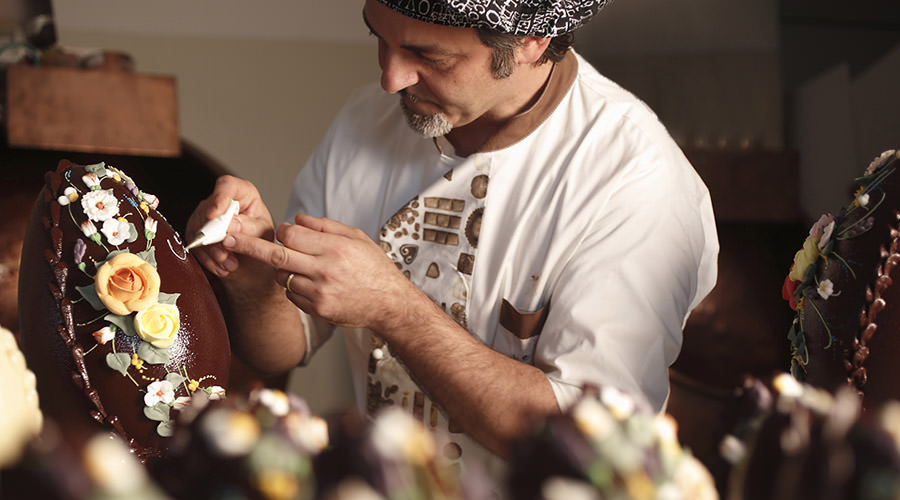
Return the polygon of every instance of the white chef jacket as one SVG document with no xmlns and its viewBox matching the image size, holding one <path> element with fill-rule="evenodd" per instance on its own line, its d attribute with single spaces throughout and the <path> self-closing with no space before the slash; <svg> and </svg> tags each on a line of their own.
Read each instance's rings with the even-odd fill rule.
<svg viewBox="0 0 900 500">
<path fill-rule="evenodd" d="M 644 396 L 658 411 L 664 408 L 668 393 L 668 368 L 680 352 L 683 325 L 690 310 L 712 289 L 716 278 L 718 243 L 708 190 L 655 115 L 642 101 L 604 77 L 573 51 L 553 69 L 549 84 L 535 106 L 514 118 L 478 152 L 465 158 L 456 156 L 447 140 L 424 139 L 407 126 L 396 95 L 388 95 L 375 83 L 358 91 L 339 113 L 323 141 L 296 178 L 289 202 L 287 221 L 299 212 L 329 218 L 361 229 L 377 242 L 384 222 L 422 190 L 449 170 L 467 162 L 477 162 L 490 176 L 470 289 L 466 291 L 467 329 L 487 346 L 540 368 L 548 378 L 561 409 L 570 407 L 586 383 L 609 385 Z M 366 409 L 366 369 L 373 336 L 365 329 L 344 330 L 358 407 Z M 502 302 L 513 315 L 545 312 L 541 331 L 513 332 L 508 320 L 501 326 Z M 331 335 L 331 328 L 303 315 L 311 353 Z"/>
</svg>

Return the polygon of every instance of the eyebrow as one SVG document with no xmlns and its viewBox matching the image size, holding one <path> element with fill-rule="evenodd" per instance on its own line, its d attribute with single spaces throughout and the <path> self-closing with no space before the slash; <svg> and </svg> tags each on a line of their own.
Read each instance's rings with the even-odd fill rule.
<svg viewBox="0 0 900 500">
<path fill-rule="evenodd" d="M 424 53 L 450 57 L 453 57 L 463 55 L 433 44 L 428 45 L 406 44 L 402 44 L 401 47 L 407 50 L 419 53 Z M 367 18 L 364 9 L 362 15 L 364 22 L 373 35 L 379 38 L 383 38 L 372 26 Z"/>
</svg>

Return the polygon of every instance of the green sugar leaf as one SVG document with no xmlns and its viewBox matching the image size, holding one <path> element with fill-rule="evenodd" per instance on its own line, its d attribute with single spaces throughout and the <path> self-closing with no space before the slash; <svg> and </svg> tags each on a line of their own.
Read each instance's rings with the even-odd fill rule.
<svg viewBox="0 0 900 500">
<path fill-rule="evenodd" d="M 81 296 L 96 310 L 101 310 L 106 309 L 99 297 L 93 284 L 89 285 L 75 287 Z"/>
<path fill-rule="evenodd" d="M 127 371 L 131 364 L 131 358 L 129 354 L 125 353 L 108 353 L 106 357 L 106 362 L 109 367 L 117 371 L 123 375 L 127 375 Z"/>
<path fill-rule="evenodd" d="M 159 292 L 158 299 L 158 303 L 163 304 L 173 305 L 177 305 L 176 302 L 180 295 L 180 293 L 171 293 Z"/>
<path fill-rule="evenodd" d="M 137 332 L 135 328 L 133 316 L 130 315 L 124 316 L 117 315 L 110 313 L 103 318 L 117 327 L 126 335 L 133 337 L 137 335 Z"/>
<path fill-rule="evenodd" d="M 160 349 L 147 342 L 142 341 L 138 346 L 137 352 L 138 356 L 146 362 L 152 364 L 165 364 L 169 362 L 170 357 L 168 348 Z"/>
<path fill-rule="evenodd" d="M 144 407 L 143 411 L 146 417 L 152 420 L 162 422 L 167 422 L 170 420 L 169 411 L 170 409 L 168 405 L 160 401 L 151 407 Z"/>
</svg>

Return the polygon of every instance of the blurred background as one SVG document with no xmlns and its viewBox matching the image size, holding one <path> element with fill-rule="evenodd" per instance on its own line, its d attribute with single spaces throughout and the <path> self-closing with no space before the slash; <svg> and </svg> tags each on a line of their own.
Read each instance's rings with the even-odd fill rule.
<svg viewBox="0 0 900 500">
<path fill-rule="evenodd" d="M 602 72 L 646 101 L 658 114 L 710 185 L 720 224 L 725 267 L 735 255 L 745 273 L 723 269 L 719 298 L 706 306 L 695 317 L 698 340 L 682 362 L 684 371 L 696 379 L 709 378 L 708 360 L 742 356 L 740 350 L 709 354 L 699 346 L 717 343 L 727 351 L 733 344 L 718 341 L 757 335 L 759 331 L 734 334 L 736 316 L 729 316 L 729 306 L 755 312 L 746 299 L 748 260 L 760 261 L 772 280 L 752 292 L 766 297 L 754 324 L 772 348 L 758 355 L 760 371 L 777 364 L 788 325 L 778 303 L 781 279 L 805 233 L 794 230 L 824 211 L 835 210 L 846 201 L 851 180 L 879 153 L 900 143 L 900 4 L 895 0 L 844 2 L 832 0 L 616 0 L 576 36 L 576 49 Z M 237 0 L 81 0 L 77 2 L 4 0 L 0 4 L 0 68 L 28 57 L 29 47 L 15 42 L 24 38 L 34 45 L 58 45 L 83 62 L 106 50 L 122 54 L 130 72 L 174 77 L 178 133 L 193 157 L 256 183 L 277 221 L 284 216 L 289 186 L 351 90 L 379 77 L 375 44 L 361 20 L 362 0 L 269 0 L 260 3 Z M 306 398 L 318 414 L 329 414 L 352 405 L 342 342 L 331 341 L 309 367 L 292 373 L 287 387 Z M 182 201 L 189 204 L 204 198 L 212 186 L 198 182 Z M 0 167 L 17 153 L 14 143 L 0 149 Z M 771 234 L 785 235 L 788 243 L 781 248 Z M 55 167 L 55 160 L 39 166 L 47 171 Z"/>
</svg>

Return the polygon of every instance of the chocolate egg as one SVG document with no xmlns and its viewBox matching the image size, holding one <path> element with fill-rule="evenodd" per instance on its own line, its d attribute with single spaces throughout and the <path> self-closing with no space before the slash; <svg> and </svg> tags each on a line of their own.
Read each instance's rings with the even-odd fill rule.
<svg viewBox="0 0 900 500">
<path fill-rule="evenodd" d="M 19 278 L 19 308 L 21 339 L 28 365 L 35 373 L 43 412 L 65 429 L 66 438 L 75 446 L 102 427 L 116 430 L 143 461 L 165 454 L 180 407 L 201 392 L 214 399 L 224 396 L 231 356 L 227 331 L 221 309 L 202 269 L 184 247 L 180 237 L 158 210 L 158 197 L 140 190 L 125 172 L 103 163 L 81 166 L 62 159 L 56 171 L 47 173 L 44 186 L 34 204 L 24 239 Z"/>
</svg>

